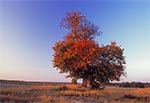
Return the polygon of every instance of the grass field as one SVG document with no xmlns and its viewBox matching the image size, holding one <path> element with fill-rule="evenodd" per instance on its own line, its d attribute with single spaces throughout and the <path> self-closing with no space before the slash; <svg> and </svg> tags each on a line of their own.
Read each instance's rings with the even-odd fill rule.
<svg viewBox="0 0 150 103">
<path fill-rule="evenodd" d="M 1 80 L 0 83 L 0 103 L 150 103 L 150 88 L 123 88 L 110 86 L 106 86 L 106 88 L 102 90 L 91 90 L 87 88 L 86 89 L 81 87 L 80 85 L 75 85 L 64 83 L 55 83 L 29 82 L 25 82 L 19 81 L 21 82 L 13 81 L 5 81 Z"/>
</svg>

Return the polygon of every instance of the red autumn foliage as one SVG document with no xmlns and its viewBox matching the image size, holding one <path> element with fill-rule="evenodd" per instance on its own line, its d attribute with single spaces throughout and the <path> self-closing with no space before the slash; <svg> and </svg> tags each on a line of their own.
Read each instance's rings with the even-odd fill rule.
<svg viewBox="0 0 150 103">
<path fill-rule="evenodd" d="M 70 77 L 78 79 L 83 79 L 84 81 L 86 84 L 83 86 L 87 86 L 87 83 L 85 80 L 88 81 L 93 88 L 97 88 L 102 84 L 108 83 L 109 81 L 118 80 L 119 80 L 121 75 L 124 75 L 124 68 L 125 62 L 123 54 L 123 50 L 121 47 L 117 46 L 116 42 L 112 42 L 111 44 L 104 46 L 100 46 L 94 39 L 94 37 L 100 33 L 98 30 L 97 26 L 87 20 L 85 16 L 81 15 L 81 13 L 75 11 L 67 14 L 66 18 L 64 18 L 62 22 L 62 26 L 70 30 L 68 34 L 64 39 L 63 41 L 57 41 L 53 47 L 54 53 L 54 60 L 53 58 L 54 67 L 56 67 L 63 73 L 69 73 L 68 77 Z"/>
</svg>

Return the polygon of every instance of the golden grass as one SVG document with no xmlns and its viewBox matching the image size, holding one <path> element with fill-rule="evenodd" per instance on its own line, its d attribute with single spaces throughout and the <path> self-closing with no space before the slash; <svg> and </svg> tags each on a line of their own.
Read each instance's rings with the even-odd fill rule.
<svg viewBox="0 0 150 103">
<path fill-rule="evenodd" d="M 150 96 L 150 88 L 140 89 L 142 88 L 136 88 L 138 89 L 134 89 L 129 92 L 129 94 L 135 95 L 138 96 Z"/>
<path fill-rule="evenodd" d="M 78 85 L 66 84 L 57 84 L 55 85 L 38 85 L 14 87 L 10 88 L 6 87 L 0 88 L 0 103 L 2 102 L 3 103 L 150 103 L 150 88 L 140 88 L 142 89 L 136 88 L 127 88 L 111 87 L 107 87 L 103 90 L 91 90 L 87 88 L 83 88 Z"/>
</svg>

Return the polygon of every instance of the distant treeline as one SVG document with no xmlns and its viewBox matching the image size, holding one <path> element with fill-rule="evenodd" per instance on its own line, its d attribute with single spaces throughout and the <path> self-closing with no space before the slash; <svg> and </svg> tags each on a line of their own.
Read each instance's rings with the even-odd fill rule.
<svg viewBox="0 0 150 103">
<path fill-rule="evenodd" d="M 121 83 L 111 83 L 108 85 L 112 86 L 123 87 L 136 88 L 146 88 L 150 87 L 150 83 L 146 83 L 138 82 L 123 82 Z"/>
<path fill-rule="evenodd" d="M 31 82 L 27 81 L 11 80 L 0 80 L 0 87 L 2 83 L 3 84 L 10 84 L 25 85 L 30 85 L 28 86 L 33 85 L 47 85 L 52 84 L 50 85 L 61 84 L 71 84 L 67 82 L 33 82 L 35 81 Z M 135 82 L 124 82 L 120 83 L 110 83 L 106 85 L 119 87 L 136 88 L 150 88 L 150 83 Z"/>
<path fill-rule="evenodd" d="M 49 85 L 62 84 L 69 84 L 66 82 L 42 82 L 30 81 L 16 80 L 0 80 L 0 84 L 11 84 L 24 85 L 30 85 L 28 86 L 33 85 Z"/>
</svg>

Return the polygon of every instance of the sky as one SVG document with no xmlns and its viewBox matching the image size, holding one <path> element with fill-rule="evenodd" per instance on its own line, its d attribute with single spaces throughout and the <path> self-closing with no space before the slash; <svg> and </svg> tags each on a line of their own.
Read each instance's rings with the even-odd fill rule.
<svg viewBox="0 0 150 103">
<path fill-rule="evenodd" d="M 150 82 L 150 23 L 150 0 L 86 0 L 0 0 L 0 79 L 11 79 L 15 80 L 36 81 L 64 82 L 68 82 L 71 80 L 65 78 L 66 74 L 60 74 L 58 70 L 53 67 L 52 58 L 53 60 L 53 52 L 52 47 L 57 41 L 62 40 L 64 36 L 68 33 L 68 31 L 60 27 L 60 21 L 66 16 L 66 12 L 79 11 L 88 18 L 87 19 L 97 25 L 103 33 L 99 36 L 94 39 L 104 45 L 108 44 L 112 41 L 116 41 L 118 45 L 125 49 L 124 54 L 126 62 L 126 70 L 127 77 L 121 77 L 121 81 L 135 81 Z"/>
</svg>

